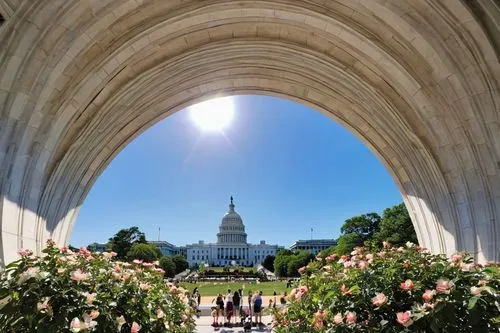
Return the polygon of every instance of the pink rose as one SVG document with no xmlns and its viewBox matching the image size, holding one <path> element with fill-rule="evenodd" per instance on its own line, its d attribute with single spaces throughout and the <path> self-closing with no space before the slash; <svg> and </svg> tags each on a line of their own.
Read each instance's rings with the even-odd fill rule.
<svg viewBox="0 0 500 333">
<path fill-rule="evenodd" d="M 362 262 L 361 260 L 358 264 L 358 269 L 359 267 L 362 271 L 363 270 L 368 266 L 368 262 L 362 260 Z"/>
<path fill-rule="evenodd" d="M 133 262 L 133 263 L 138 264 L 142 264 L 143 262 L 143 260 L 134 259 Z"/>
<path fill-rule="evenodd" d="M 407 311 L 405 312 L 399 312 L 395 315 L 397 315 L 397 322 L 406 327 L 410 326 L 413 322 L 413 321 L 411 318 L 411 311 Z"/>
<path fill-rule="evenodd" d="M 91 319 L 96 319 L 99 315 L 100 314 L 99 311 L 95 310 L 93 310 L 89 313 L 91 314 L 89 315 Z"/>
<path fill-rule="evenodd" d="M 462 255 L 458 254 L 455 254 L 450 257 L 450 262 L 454 263 L 458 262 L 462 259 Z"/>
<path fill-rule="evenodd" d="M 436 291 L 434 290 L 425 290 L 424 294 L 422 296 L 423 300 L 427 302 L 429 302 L 433 297 L 436 293 Z"/>
<path fill-rule="evenodd" d="M 384 248 L 388 248 L 391 247 L 391 243 L 387 242 L 388 241 L 383 241 L 382 244 Z"/>
<path fill-rule="evenodd" d="M 346 323 L 351 324 L 355 324 L 357 319 L 356 314 L 356 313 L 347 311 L 345 317 L 346 315 Z"/>
<path fill-rule="evenodd" d="M 163 318 L 165 314 L 164 313 L 161 309 L 157 309 L 156 312 L 157 318 L 159 318 L 159 319 Z"/>
<path fill-rule="evenodd" d="M 340 312 L 336 314 L 333 319 L 334 323 L 338 325 L 339 324 L 343 323 L 343 317 L 341 313 Z"/>
<path fill-rule="evenodd" d="M 27 249 L 22 248 L 17 251 L 17 253 L 21 256 L 28 256 L 32 254 L 32 251 L 28 249 Z"/>
<path fill-rule="evenodd" d="M 64 246 L 60 248 L 60 253 L 64 253 L 68 252 L 68 247 Z"/>
<path fill-rule="evenodd" d="M 483 286 L 487 284 L 488 284 L 488 280 L 482 279 L 483 280 L 479 280 L 478 284 L 480 285 L 484 285 Z"/>
<path fill-rule="evenodd" d="M 80 320 L 77 318 L 73 318 L 73 319 L 70 324 L 70 326 L 69 328 L 71 332 L 76 333 L 80 331 L 81 329 Z"/>
<path fill-rule="evenodd" d="M 412 280 L 408 279 L 400 284 L 400 288 L 407 291 L 412 289 L 414 288 L 414 284 Z"/>
<path fill-rule="evenodd" d="M 472 295 L 476 296 L 480 295 L 483 290 L 483 288 L 481 287 L 476 287 L 474 286 L 470 288 L 470 291 Z"/>
<path fill-rule="evenodd" d="M 439 293 L 445 294 L 449 294 L 450 292 L 451 287 L 452 289 L 453 284 L 452 282 L 446 279 L 441 279 L 437 281 L 436 286 L 436 291 Z"/>
<path fill-rule="evenodd" d="M 132 324 L 131 329 L 131 333 L 138 333 L 141 328 L 141 326 L 139 324 L 134 321 Z"/>
<path fill-rule="evenodd" d="M 111 253 L 110 251 L 110 256 L 112 257 L 116 257 L 117 255 L 117 253 L 112 251 Z"/>
<path fill-rule="evenodd" d="M 304 266 L 300 268 L 299 267 L 298 271 L 301 275 L 307 268 L 308 267 Z"/>
<path fill-rule="evenodd" d="M 71 279 L 78 282 L 83 281 L 88 279 L 87 274 L 86 274 L 80 269 L 78 269 L 71 274 Z"/>
<path fill-rule="evenodd" d="M 384 293 L 379 293 L 373 298 L 372 299 L 372 303 L 374 306 L 379 307 L 386 303 L 387 303 L 388 300 L 387 295 L 386 297 Z"/>
</svg>

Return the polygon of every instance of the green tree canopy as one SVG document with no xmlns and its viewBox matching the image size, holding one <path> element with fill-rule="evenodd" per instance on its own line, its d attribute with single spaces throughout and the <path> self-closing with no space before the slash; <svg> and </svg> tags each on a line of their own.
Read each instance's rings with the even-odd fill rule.
<svg viewBox="0 0 500 333">
<path fill-rule="evenodd" d="M 130 260 L 138 259 L 150 262 L 157 260 L 161 257 L 161 252 L 158 248 L 151 244 L 145 243 L 137 243 L 132 245 L 131 249 L 127 252 L 127 258 Z"/>
<path fill-rule="evenodd" d="M 175 265 L 176 269 L 175 268 L 175 273 L 178 274 L 186 270 L 189 266 L 189 265 L 186 259 L 180 254 L 178 254 L 171 257 L 171 258 Z"/>
<path fill-rule="evenodd" d="M 169 257 L 165 256 L 161 258 L 159 262 L 160 266 L 165 272 L 165 276 L 168 277 L 174 277 L 176 273 L 176 266 L 174 262 L 171 257 Z"/>
<path fill-rule="evenodd" d="M 377 213 L 370 213 L 359 215 L 346 220 L 341 228 L 342 234 L 357 234 L 361 237 L 362 241 L 369 239 L 373 236 L 373 234 L 379 230 L 379 226 L 381 218 Z"/>
<path fill-rule="evenodd" d="M 278 252 L 274 261 L 274 272 L 277 276 L 282 277 L 292 277 L 299 276 L 297 270 L 303 266 L 307 265 L 313 258 L 312 254 L 308 251 L 303 250 L 299 250 L 294 252 L 287 250 Z"/>
<path fill-rule="evenodd" d="M 352 251 L 354 247 L 363 245 L 363 239 L 361 235 L 356 233 L 349 233 L 340 236 L 335 247 L 335 251 L 334 252 L 339 255 L 342 255 L 350 253 Z"/>
<path fill-rule="evenodd" d="M 146 243 L 145 234 L 139 230 L 139 228 L 135 226 L 127 229 L 121 229 L 111 238 L 109 240 L 111 250 L 117 253 L 117 259 L 125 259 L 129 251 L 135 243 Z"/>
<path fill-rule="evenodd" d="M 413 243 L 418 243 L 418 242 L 415 230 L 408 212 L 404 204 L 404 203 L 385 209 L 380 223 L 380 230 L 374 234 L 373 240 L 379 243 L 383 241 L 388 241 L 396 246 L 400 246 L 409 241 Z"/>
<path fill-rule="evenodd" d="M 269 255 L 265 257 L 263 263 L 263 267 L 272 272 L 274 272 L 274 266 L 275 256 Z"/>
</svg>

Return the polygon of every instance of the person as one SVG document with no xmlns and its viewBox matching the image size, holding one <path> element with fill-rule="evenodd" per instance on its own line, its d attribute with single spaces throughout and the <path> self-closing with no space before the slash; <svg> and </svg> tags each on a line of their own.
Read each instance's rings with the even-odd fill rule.
<svg viewBox="0 0 500 333">
<path fill-rule="evenodd" d="M 233 297 L 233 301 L 234 311 L 233 311 L 235 319 L 235 323 L 238 321 L 237 318 L 240 314 L 240 303 L 241 295 L 240 293 L 241 289 L 236 291 L 235 290 Z"/>
<path fill-rule="evenodd" d="M 218 294 L 218 295 L 215 300 L 216 306 L 216 326 L 220 325 L 219 324 L 219 316 L 225 317 L 224 316 L 224 302 L 223 298 L 221 294 Z M 212 302 L 213 304 L 213 301 Z"/>
<path fill-rule="evenodd" d="M 201 299 L 200 293 L 199 292 L 198 287 L 195 287 L 193 291 L 193 295 L 192 296 L 194 300 L 195 300 L 197 304 L 196 311 L 198 318 L 201 311 L 199 308 L 200 303 Z"/>
<path fill-rule="evenodd" d="M 262 293 L 263 295 L 262 291 L 260 291 L 254 295 L 253 302 L 253 310 L 255 318 L 255 321 L 257 325 L 262 326 Z"/>
<path fill-rule="evenodd" d="M 253 291 L 249 290 L 248 295 L 248 303 L 250 318 L 252 315 L 252 311 L 253 307 L 252 305 L 253 297 L 252 292 Z"/>
<path fill-rule="evenodd" d="M 201 295 L 199 291 L 198 287 L 195 287 L 193 292 L 193 296 L 194 294 L 197 300 L 198 305 L 200 305 L 201 301 Z"/>
<path fill-rule="evenodd" d="M 274 296 L 273 299 L 273 306 L 275 309 L 277 302 L 277 293 L 278 292 L 274 291 L 273 296 Z"/>
<path fill-rule="evenodd" d="M 282 296 L 281 295 L 280 301 L 281 305 L 286 305 L 286 297 L 287 295 L 286 290 Z"/>
<path fill-rule="evenodd" d="M 234 310 L 233 299 L 233 294 L 232 294 L 230 289 L 228 289 L 228 292 L 225 298 L 226 308 L 226 315 L 227 323 L 230 328 L 231 325 L 231 318 L 233 315 Z"/>
<path fill-rule="evenodd" d="M 218 314 L 217 307 L 211 307 L 211 315 L 213 318 L 212 326 L 214 327 L 218 326 Z"/>
</svg>

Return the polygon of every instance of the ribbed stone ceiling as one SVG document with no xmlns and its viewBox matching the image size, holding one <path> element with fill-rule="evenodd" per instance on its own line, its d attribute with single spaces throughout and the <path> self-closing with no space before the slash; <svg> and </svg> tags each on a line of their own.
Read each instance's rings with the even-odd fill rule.
<svg viewBox="0 0 500 333">
<path fill-rule="evenodd" d="M 197 0 L 87 0 L 23 0 L 0 28 L 0 172 L 2 243 L 0 255 L 7 261 L 15 257 L 15 248 L 22 246 L 39 249 L 44 240 L 51 237 L 61 244 L 67 241 L 80 206 L 95 180 L 118 152 L 139 134 L 158 121 L 191 104 L 217 95 L 262 94 L 292 99 L 309 106 L 337 121 L 357 135 L 383 162 L 399 186 L 416 228 L 420 243 L 435 252 L 473 251 L 478 260 L 500 260 L 500 177 L 499 173 L 500 141 L 499 103 L 500 67 L 497 54 L 480 18 L 460 0 L 283 0 L 279 1 Z"/>
</svg>

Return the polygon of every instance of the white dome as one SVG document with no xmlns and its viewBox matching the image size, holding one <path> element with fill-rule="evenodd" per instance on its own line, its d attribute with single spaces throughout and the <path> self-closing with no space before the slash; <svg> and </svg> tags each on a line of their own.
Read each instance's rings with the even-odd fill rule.
<svg viewBox="0 0 500 333">
<path fill-rule="evenodd" d="M 245 232 L 245 227 L 241 217 L 234 209 L 233 196 L 230 200 L 229 210 L 223 217 L 219 228 L 219 232 L 217 235 L 217 243 L 246 244 L 247 240 L 247 235 Z"/>
</svg>

